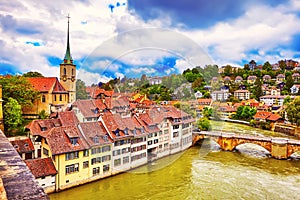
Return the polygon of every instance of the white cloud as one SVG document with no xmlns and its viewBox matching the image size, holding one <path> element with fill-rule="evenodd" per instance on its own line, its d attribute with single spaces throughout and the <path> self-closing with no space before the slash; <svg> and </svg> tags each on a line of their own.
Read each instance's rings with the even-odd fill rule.
<svg viewBox="0 0 300 200">
<path fill-rule="evenodd" d="M 80 79 L 84 81 L 87 86 L 93 84 L 93 83 L 96 84 L 100 82 L 100 81 L 103 82 L 107 82 L 112 79 L 110 78 L 112 77 L 107 77 L 99 74 L 97 73 L 92 73 L 87 71 L 83 69 L 79 69 L 77 73 L 77 79 Z"/>
</svg>

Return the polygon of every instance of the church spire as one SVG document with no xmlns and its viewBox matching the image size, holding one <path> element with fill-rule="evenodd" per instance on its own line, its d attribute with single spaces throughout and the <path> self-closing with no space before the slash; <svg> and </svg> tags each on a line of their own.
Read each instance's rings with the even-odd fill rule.
<svg viewBox="0 0 300 200">
<path fill-rule="evenodd" d="M 68 22 L 67 37 L 67 47 L 64 59 L 63 64 L 73 64 L 73 60 L 71 56 L 70 50 L 69 35 L 69 13 L 67 17 L 68 18 Z"/>
</svg>

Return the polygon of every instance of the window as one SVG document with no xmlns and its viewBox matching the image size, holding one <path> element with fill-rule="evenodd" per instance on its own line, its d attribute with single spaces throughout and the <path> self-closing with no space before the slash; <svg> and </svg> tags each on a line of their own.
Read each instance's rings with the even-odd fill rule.
<svg viewBox="0 0 300 200">
<path fill-rule="evenodd" d="M 45 95 L 42 95 L 42 101 L 43 103 L 47 101 L 46 100 Z"/>
<path fill-rule="evenodd" d="M 102 148 L 102 152 L 107 152 L 111 150 L 111 147 L 109 146 L 103 146 Z"/>
<path fill-rule="evenodd" d="M 101 147 L 97 147 L 99 148 L 93 148 L 91 151 L 92 156 L 94 154 L 102 153 L 101 152 Z"/>
<path fill-rule="evenodd" d="M 152 140 L 150 141 L 148 141 L 148 145 L 152 145 Z"/>
<path fill-rule="evenodd" d="M 175 125 L 174 124 L 173 129 L 179 129 L 179 125 Z"/>
<path fill-rule="evenodd" d="M 93 142 L 95 143 L 99 143 L 99 137 L 96 135 L 97 136 L 93 137 Z"/>
<path fill-rule="evenodd" d="M 47 156 L 49 156 L 49 152 L 48 149 L 44 148 L 43 149 L 43 154 Z"/>
<path fill-rule="evenodd" d="M 92 159 L 91 160 L 91 164 L 93 165 L 99 163 L 101 163 L 101 157 L 97 157 Z"/>
<path fill-rule="evenodd" d="M 77 150 L 76 152 L 74 152 L 66 153 L 66 160 L 70 160 L 75 159 L 79 157 L 79 154 Z"/>
<path fill-rule="evenodd" d="M 60 93 L 59 100 L 62 101 L 62 95 Z"/>
<path fill-rule="evenodd" d="M 111 159 L 111 155 L 107 155 L 102 157 L 102 162 L 110 161 Z"/>
<path fill-rule="evenodd" d="M 73 172 L 78 172 L 79 170 L 79 165 L 77 162 L 76 164 L 68 165 L 66 167 L 66 174 L 75 173 Z"/>
<path fill-rule="evenodd" d="M 74 75 L 74 69 L 72 69 L 72 75 Z"/>
<path fill-rule="evenodd" d="M 95 167 L 97 168 L 93 168 L 93 175 L 97 175 L 100 174 L 100 167 Z"/>
<path fill-rule="evenodd" d="M 121 150 L 120 149 L 118 150 L 114 150 L 113 152 L 113 156 L 116 156 L 121 154 Z"/>
<path fill-rule="evenodd" d="M 178 133 L 177 131 L 173 133 L 173 138 L 179 137 L 179 131 Z"/>
<path fill-rule="evenodd" d="M 83 168 L 88 168 L 89 166 L 89 161 L 84 161 L 83 164 Z"/>
<path fill-rule="evenodd" d="M 123 164 L 129 163 L 129 156 L 125 156 L 127 157 L 123 157 Z"/>
<path fill-rule="evenodd" d="M 84 150 L 83 152 L 83 156 L 86 157 L 89 155 L 89 150 Z"/>
<path fill-rule="evenodd" d="M 108 172 L 110 168 L 110 165 L 108 163 L 107 165 L 103 165 L 103 172 Z"/>
<path fill-rule="evenodd" d="M 54 101 L 58 100 L 56 99 L 56 95 L 54 95 Z"/>
<path fill-rule="evenodd" d="M 63 74 L 66 75 L 66 68 L 63 69 Z"/>
<path fill-rule="evenodd" d="M 115 159 L 114 162 L 114 166 L 117 166 L 121 165 L 121 158 L 117 159 Z"/>
<path fill-rule="evenodd" d="M 72 145 L 76 145 L 78 142 L 78 138 L 76 137 L 72 138 L 70 138 L 70 141 Z"/>
</svg>

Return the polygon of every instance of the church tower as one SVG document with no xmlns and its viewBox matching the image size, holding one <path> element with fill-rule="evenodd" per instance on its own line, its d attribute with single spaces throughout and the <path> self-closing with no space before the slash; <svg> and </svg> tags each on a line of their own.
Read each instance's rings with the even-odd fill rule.
<svg viewBox="0 0 300 200">
<path fill-rule="evenodd" d="M 68 20 L 67 39 L 67 47 L 64 59 L 62 63 L 60 65 L 60 82 L 67 91 L 68 91 L 69 95 L 69 101 L 67 102 L 71 103 L 75 101 L 76 99 L 76 65 L 73 64 L 73 60 L 70 52 L 69 33 L 69 15 L 67 16 Z"/>
</svg>

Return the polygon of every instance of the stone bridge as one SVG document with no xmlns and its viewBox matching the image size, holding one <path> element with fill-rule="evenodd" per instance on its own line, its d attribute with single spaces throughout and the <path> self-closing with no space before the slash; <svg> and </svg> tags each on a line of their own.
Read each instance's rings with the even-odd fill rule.
<svg viewBox="0 0 300 200">
<path fill-rule="evenodd" d="M 200 131 L 202 132 L 193 132 L 193 144 L 200 140 L 208 137 L 214 139 L 220 146 L 224 150 L 231 151 L 237 147 L 238 145 L 246 143 L 250 143 L 258 145 L 264 148 L 270 152 L 271 156 L 277 159 L 286 159 L 291 156 L 294 152 L 300 151 L 300 140 L 293 140 L 285 138 L 267 137 L 259 136 L 255 136 L 235 134 L 228 133 L 212 132 Z"/>
</svg>

